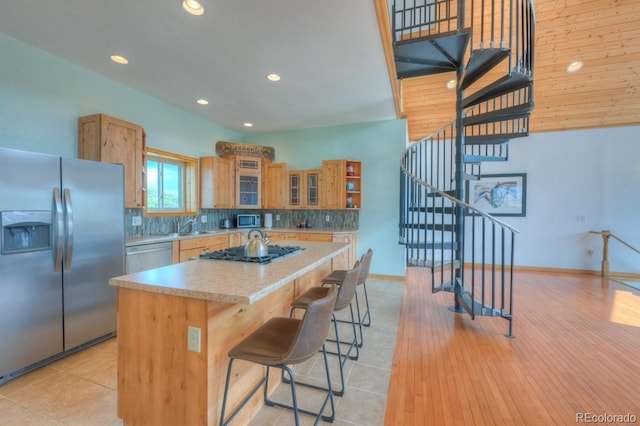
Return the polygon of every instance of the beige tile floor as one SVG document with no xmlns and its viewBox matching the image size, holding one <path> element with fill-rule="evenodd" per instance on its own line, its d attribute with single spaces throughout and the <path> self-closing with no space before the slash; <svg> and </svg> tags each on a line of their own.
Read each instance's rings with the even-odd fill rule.
<svg viewBox="0 0 640 426">
<path fill-rule="evenodd" d="M 115 338 L 55 362 L 0 386 L 0 426 L 46 426 L 55 425 L 110 426 L 123 424 L 116 414 L 116 402 L 117 340 Z M 336 397 L 336 419 L 333 424 L 370 426 L 383 425 L 388 386 L 393 357 L 403 286 L 403 282 L 369 278 L 367 285 L 373 320 L 372 326 L 364 330 L 364 346 L 357 361 L 347 361 L 345 366 L 346 390 L 344 397 Z M 251 424 L 256 426 L 277 425 L 294 425 L 293 413 L 279 408 L 263 407 Z M 316 381 L 324 375 L 322 358 L 320 354 L 295 369 L 298 380 Z M 298 386 L 299 400 L 313 409 L 319 395 L 317 391 Z M 339 382 L 337 356 L 330 356 L 330 361 L 334 386 Z M 281 385 L 276 391 L 274 397 L 284 401 L 290 394 L 288 385 Z M 349 338 L 348 326 L 340 324 L 341 339 Z M 313 424 L 313 418 L 301 414 L 302 425 Z"/>
</svg>

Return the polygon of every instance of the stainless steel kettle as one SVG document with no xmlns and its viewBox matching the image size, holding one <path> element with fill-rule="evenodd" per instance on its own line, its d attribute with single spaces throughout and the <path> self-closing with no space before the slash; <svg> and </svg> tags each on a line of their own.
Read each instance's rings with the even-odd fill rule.
<svg viewBox="0 0 640 426">
<path fill-rule="evenodd" d="M 256 228 L 252 228 L 248 233 L 248 238 L 249 240 L 246 244 L 244 248 L 244 255 L 247 257 L 264 257 L 268 255 L 268 240 L 266 240 L 265 235 L 262 230 Z M 259 234 L 259 237 L 255 234 Z M 253 233 L 253 239 L 251 238 Z"/>
</svg>

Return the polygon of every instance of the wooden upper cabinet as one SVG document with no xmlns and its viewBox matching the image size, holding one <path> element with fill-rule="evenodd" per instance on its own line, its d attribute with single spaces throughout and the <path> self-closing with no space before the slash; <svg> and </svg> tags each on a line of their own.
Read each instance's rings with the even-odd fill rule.
<svg viewBox="0 0 640 426">
<path fill-rule="evenodd" d="M 262 208 L 262 164 L 263 160 L 261 158 L 253 157 L 235 156 L 235 208 Z"/>
<path fill-rule="evenodd" d="M 199 158 L 200 166 L 200 208 L 205 208 L 209 209 L 218 208 L 233 208 L 234 194 L 234 160 L 227 158 L 223 158 L 210 156 Z"/>
<path fill-rule="evenodd" d="M 344 209 L 346 205 L 345 184 L 343 184 L 346 173 L 346 163 L 341 160 L 322 160 L 322 192 L 321 203 L 323 209 L 334 209 L 332 210 Z"/>
<path fill-rule="evenodd" d="M 361 190 L 362 186 L 361 171 L 361 161 L 353 160 L 322 160 L 321 191 L 321 205 L 323 209 L 357 209 L 361 208 Z"/>
<path fill-rule="evenodd" d="M 310 209 L 316 209 L 320 208 L 320 188 L 321 170 L 301 170 L 289 171 L 287 175 L 287 207 L 293 209 L 299 208 Z"/>
<path fill-rule="evenodd" d="M 287 208 L 286 198 L 286 190 L 287 168 L 286 163 L 267 163 L 263 165 L 262 177 L 263 193 L 263 208 L 268 209 L 283 209 Z"/>
<path fill-rule="evenodd" d="M 109 163 L 118 163 L 124 165 L 125 181 L 125 208 L 143 208 L 145 203 L 145 140 L 145 133 L 141 126 L 103 114 L 96 114 L 78 118 L 78 158 Z"/>
</svg>

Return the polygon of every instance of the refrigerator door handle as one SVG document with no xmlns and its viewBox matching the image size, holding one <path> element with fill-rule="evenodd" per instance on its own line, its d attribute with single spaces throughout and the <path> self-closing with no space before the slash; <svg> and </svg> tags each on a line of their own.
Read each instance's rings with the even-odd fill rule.
<svg viewBox="0 0 640 426">
<path fill-rule="evenodd" d="M 64 243 L 64 213 L 62 205 L 62 201 L 60 192 L 60 188 L 54 188 L 54 200 L 56 212 L 56 231 L 57 231 L 55 248 L 54 267 L 54 272 L 59 272 L 61 268 L 63 247 Z"/>
<path fill-rule="evenodd" d="M 66 223 L 67 241 L 66 245 L 65 264 L 65 269 L 71 269 L 72 264 L 74 233 L 73 211 L 72 202 L 69 189 L 64 189 L 64 200 Z"/>
</svg>

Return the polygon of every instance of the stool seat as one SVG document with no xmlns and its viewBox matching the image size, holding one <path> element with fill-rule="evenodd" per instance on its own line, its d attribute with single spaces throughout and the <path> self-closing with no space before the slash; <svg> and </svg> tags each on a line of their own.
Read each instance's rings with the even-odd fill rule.
<svg viewBox="0 0 640 426">
<path fill-rule="evenodd" d="M 230 350 L 228 354 L 231 358 L 241 359 L 265 365 L 275 365 L 281 363 L 288 355 L 296 337 L 296 332 L 302 320 L 289 318 L 279 318 L 272 318 L 241 342 Z M 289 360 L 289 362 L 296 364 L 297 360 Z"/>
<path fill-rule="evenodd" d="M 316 423 L 321 419 L 332 422 L 335 417 L 335 408 L 325 345 L 338 293 L 337 287 L 333 285 L 324 291 L 324 296 L 310 302 L 302 319 L 277 317 L 270 319 L 235 346 L 228 353 L 229 359 L 220 417 L 220 425 L 227 426 L 259 389 L 264 388 L 263 400 L 265 404 L 294 410 L 296 426 L 300 425 L 298 412 L 316 416 Z M 316 354 L 321 348 L 323 355 L 327 382 L 326 395 L 319 410 L 315 411 L 299 408 L 297 401 L 294 373 L 289 366 L 304 362 Z M 266 366 L 266 373 L 234 410 L 229 417 L 225 418 L 226 405 L 234 360 L 242 360 Z M 268 395 L 270 372 L 271 367 L 279 368 L 289 376 L 291 385 L 292 405 L 271 400 Z M 330 404 L 330 415 L 323 415 L 326 405 Z"/>
<path fill-rule="evenodd" d="M 311 287 L 295 300 L 291 305 L 292 308 L 301 309 L 306 309 L 310 303 L 316 300 L 326 297 L 330 290 L 330 287 Z"/>
<path fill-rule="evenodd" d="M 345 270 L 334 270 L 328 275 L 324 278 L 322 280 L 323 283 L 332 284 L 339 284 L 343 281 L 347 271 Z"/>
<path fill-rule="evenodd" d="M 360 269 L 360 263 L 356 262 L 354 268 L 348 271 L 345 271 L 343 279 L 339 284 L 336 302 L 333 308 L 333 312 L 337 312 L 349 307 L 351 316 L 351 321 L 354 337 L 352 341 L 342 341 L 341 342 L 335 313 L 332 317 L 336 339 L 326 339 L 336 343 L 337 352 L 328 352 L 332 354 L 338 355 L 341 381 L 341 389 L 332 391 L 335 395 L 342 396 L 346 390 L 343 367 L 347 359 L 352 359 L 357 360 L 359 356 L 359 350 L 357 342 L 356 322 L 352 306 L 352 301 L 354 297 Z M 318 300 L 325 298 L 332 288 L 336 288 L 336 284 L 329 284 L 323 283 L 323 286 L 311 287 L 295 299 L 291 306 L 291 315 L 293 315 L 295 309 L 307 310 L 314 303 Z M 325 390 L 324 388 L 300 382 L 299 384 Z M 341 344 L 346 344 L 349 348 L 343 352 L 341 348 Z M 352 349 L 355 349 L 355 355 L 351 355 Z M 287 381 L 284 377 L 282 381 Z"/>
<path fill-rule="evenodd" d="M 371 316 L 366 284 L 368 276 L 373 253 L 372 249 L 370 249 L 362 255 L 359 261 L 360 268 L 357 283 L 358 289 L 361 285 L 364 292 L 365 302 L 365 309 L 363 314 L 361 314 L 358 292 L 355 292 L 355 301 L 358 319 L 357 324 L 359 329 L 360 339 L 358 343 L 359 348 L 363 346 L 363 326 L 368 327 L 371 325 Z M 344 270 L 335 270 L 321 280 L 323 285 L 334 284 L 340 286 L 342 282 L 343 282 L 348 271 Z"/>
</svg>

